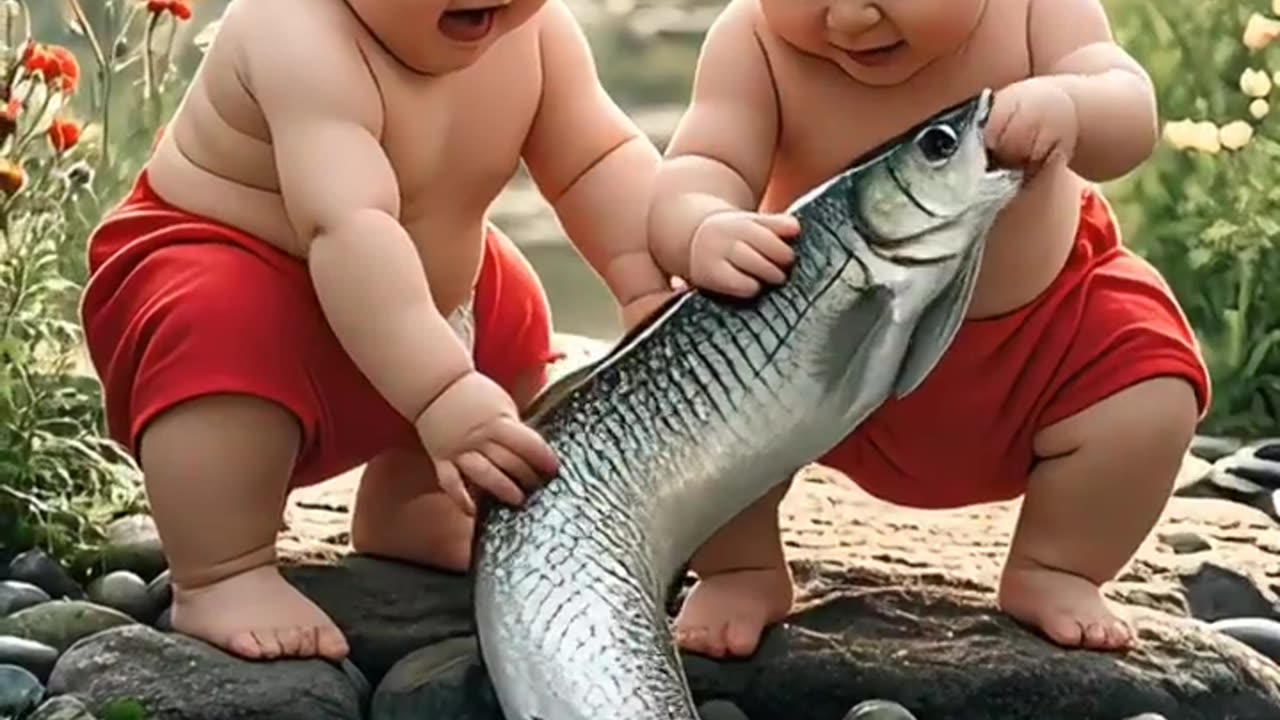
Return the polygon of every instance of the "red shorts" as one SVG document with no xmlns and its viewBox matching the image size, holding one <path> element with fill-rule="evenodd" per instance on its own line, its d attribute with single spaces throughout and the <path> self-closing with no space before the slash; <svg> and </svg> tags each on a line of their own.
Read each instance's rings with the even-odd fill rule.
<svg viewBox="0 0 1280 720">
<path fill-rule="evenodd" d="M 81 311 L 89 353 L 103 386 L 109 433 L 136 455 L 141 434 L 151 420 L 179 403 L 214 393 L 246 394 L 273 401 L 293 413 L 301 423 L 304 442 L 295 468 L 294 486 L 313 484 L 357 466 L 392 447 L 420 447 L 413 426 L 381 397 L 343 350 L 320 309 L 305 262 L 239 230 L 175 208 L 155 195 L 144 173 L 128 198 L 98 227 L 89 241 L 89 279 Z M 550 312 L 545 295 L 532 268 L 514 245 L 494 229 L 488 235 L 473 299 L 475 367 L 512 392 L 515 384 L 545 371 L 552 358 Z"/>
<path fill-rule="evenodd" d="M 1104 198 L 1092 189 L 1083 195 L 1077 241 L 1060 275 L 1033 303 L 1005 316 L 966 321 L 943 359 L 915 392 L 900 400 L 891 399 L 819 463 L 846 473 L 870 493 L 893 503 L 920 508 L 948 508 L 1015 498 L 1023 493 L 1035 461 L 1032 442 L 1039 430 L 1070 417 L 1125 388 L 1158 376 L 1182 377 L 1194 387 L 1202 415 L 1210 402 L 1210 380 L 1191 327 L 1167 285 L 1152 266 L 1121 246 L 1117 224 Z"/>
</svg>

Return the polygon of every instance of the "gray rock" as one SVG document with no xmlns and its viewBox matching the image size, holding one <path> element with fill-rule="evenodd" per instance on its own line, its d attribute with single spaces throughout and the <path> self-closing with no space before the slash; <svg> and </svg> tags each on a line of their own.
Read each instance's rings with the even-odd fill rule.
<svg viewBox="0 0 1280 720">
<path fill-rule="evenodd" d="M 40 588 L 52 598 L 84 599 L 84 591 L 71 577 L 64 567 L 38 548 L 23 552 L 13 558 L 8 567 L 8 575 L 10 579 L 24 581 Z"/>
<path fill-rule="evenodd" d="M 1116 720 L 1144 712 L 1162 712 L 1179 720 L 1280 716 L 1280 691 L 1275 668 L 1249 649 L 1193 620 L 1245 615 L 1278 617 L 1273 572 L 1280 555 L 1280 527 L 1257 511 L 1227 501 L 1174 499 L 1161 522 L 1160 534 L 1194 534 L 1212 544 L 1213 553 L 1173 554 L 1154 534 L 1118 580 L 1107 588 L 1109 598 L 1122 605 L 1150 607 L 1160 612 L 1139 611 L 1142 647 L 1125 655 L 1063 651 L 999 613 L 991 603 L 1018 511 L 1014 502 L 943 512 L 922 512 L 886 505 L 826 476 L 801 476 L 780 511 L 803 612 L 767 635 L 759 654 L 747 661 L 721 662 L 686 654 L 684 663 L 699 703 L 718 698 L 735 703 L 752 720 L 789 720 L 801 706 L 813 718 L 838 718 L 867 698 L 891 698 L 920 717 L 1023 718 Z M 388 717 L 426 717 L 424 707 L 456 707 L 457 720 L 500 720 L 478 658 L 467 655 L 472 629 L 469 585 L 465 578 L 355 555 L 336 562 L 287 568 L 284 575 L 329 612 L 351 639 L 353 660 L 376 684 L 372 712 Z M 453 651 L 470 657 L 453 666 L 441 659 Z"/>
<path fill-rule="evenodd" d="M 21 717 L 39 704 L 44 697 L 45 689 L 35 675 L 20 667 L 12 665 L 0 665 L 0 718 L 16 718 Z"/>
<path fill-rule="evenodd" d="M 0 665 L 12 665 L 21 667 L 32 673 L 43 682 L 47 680 L 58 657 L 58 651 L 43 643 L 19 637 L 5 635 L 0 637 Z"/>
<path fill-rule="evenodd" d="M 152 716 L 169 720 L 359 720 L 362 716 L 358 691 L 335 664 L 319 660 L 252 662 L 237 659 L 206 644 L 180 635 L 162 633 L 140 624 L 111 629 L 78 642 L 60 658 L 48 683 L 51 694 L 76 694 L 95 714 L 119 698 L 137 700 Z"/>
<path fill-rule="evenodd" d="M 297 566 L 283 569 L 284 576 L 325 610 L 346 635 L 351 647 L 351 659 L 374 685 L 378 684 L 390 667 L 407 654 L 445 639 L 472 634 L 470 585 L 465 576 L 424 570 L 407 564 L 358 555 L 344 558 L 332 566 Z"/>
<path fill-rule="evenodd" d="M 143 623 L 152 623 L 163 609 L 156 605 L 149 593 L 147 584 L 134 572 L 127 570 L 117 570 L 97 578 L 90 583 L 87 589 L 88 600 L 118 610 Z"/>
<path fill-rule="evenodd" d="M 95 716 L 88 709 L 77 697 L 69 695 L 61 695 L 49 699 L 39 706 L 26 720 L 96 720 Z"/>
<path fill-rule="evenodd" d="M 1212 629 L 1239 641 L 1276 663 L 1280 664 L 1280 621 L 1268 618 L 1229 618 L 1210 623 Z"/>
<path fill-rule="evenodd" d="M 147 586 L 147 591 L 150 601 L 154 607 L 159 609 L 159 612 L 163 612 L 169 608 L 172 602 L 172 587 L 170 581 L 170 573 L 167 569 L 150 581 Z"/>
<path fill-rule="evenodd" d="M 424 720 L 430 718 L 457 720 L 503 720 L 502 712 L 479 660 L 478 645 L 474 637 L 460 637 L 446 640 L 414 651 L 395 664 L 382 680 L 374 694 L 370 712 L 370 720 Z"/>
<path fill-rule="evenodd" d="M 1213 547 L 1204 537 L 1197 533 L 1189 531 L 1179 531 L 1159 534 L 1159 539 L 1174 552 L 1180 554 L 1191 554 L 1209 550 Z"/>
<path fill-rule="evenodd" d="M 912 713 L 900 704 L 888 700 L 874 699 L 861 702 L 849 710 L 842 720 L 918 720 Z"/>
<path fill-rule="evenodd" d="M 743 711 L 732 703 L 724 700 L 712 700 L 699 706 L 698 711 L 700 720 L 749 720 Z"/>
<path fill-rule="evenodd" d="M 30 583 L 18 580 L 0 580 L 0 618 L 18 611 L 51 600 L 50 596 L 39 587 Z"/>
<path fill-rule="evenodd" d="M 0 620 L 0 635 L 11 635 L 37 641 L 48 645 L 61 653 L 81 639 L 114 627 L 137 623 L 133 619 L 117 610 L 81 600 L 55 600 L 22 610 Z"/>
<path fill-rule="evenodd" d="M 153 519 L 147 514 L 138 514 L 117 519 L 109 524 L 106 529 L 107 544 L 103 551 L 102 561 L 107 570 L 129 570 L 145 580 L 151 580 L 168 567 L 158 532 Z"/>
<path fill-rule="evenodd" d="M 756 656 L 744 662 L 691 666 L 689 674 L 695 695 L 730 698 L 754 720 L 779 720 L 794 717 L 795 708 L 803 706 L 807 717 L 840 717 L 864 698 L 891 698 L 921 718 L 962 718 L 1013 720 L 1065 720 L 1077 718 L 1121 718 L 1142 712 L 1161 711 L 1181 720 L 1220 720 L 1224 717 L 1280 717 L 1280 670 L 1247 649 L 1204 629 L 1202 624 L 1136 608 L 1131 609 L 1140 638 L 1139 647 L 1126 654 L 1063 651 L 995 610 L 988 596 L 951 587 L 904 587 L 856 571 L 808 568 L 808 587 L 823 586 L 809 607 L 767 634 Z"/>
<path fill-rule="evenodd" d="M 1196 435 L 1191 442 L 1189 450 L 1192 455 L 1201 459 L 1212 462 L 1235 452 L 1243 446 L 1243 442 L 1237 438 Z"/>
</svg>

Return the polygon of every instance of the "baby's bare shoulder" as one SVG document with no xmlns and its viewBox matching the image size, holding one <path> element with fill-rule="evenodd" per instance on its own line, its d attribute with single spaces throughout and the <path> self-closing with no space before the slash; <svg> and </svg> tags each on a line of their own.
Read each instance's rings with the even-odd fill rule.
<svg viewBox="0 0 1280 720">
<path fill-rule="evenodd" d="M 234 0 L 225 13 L 216 42 L 226 44 L 230 57 L 247 71 L 246 80 L 252 84 L 259 76 L 274 75 L 275 71 L 292 76 L 304 84 L 313 79 L 320 82 L 327 73 L 365 67 L 359 44 L 365 31 L 343 0 Z M 340 81 L 345 78 L 329 76 L 329 82 Z"/>
<path fill-rule="evenodd" d="M 233 0 L 224 16 L 208 61 L 232 65 L 247 90 L 268 114 L 272 108 L 329 108 L 341 113 L 340 106 L 373 107 L 380 104 L 375 82 L 361 49 L 366 31 L 343 0 Z"/>
</svg>

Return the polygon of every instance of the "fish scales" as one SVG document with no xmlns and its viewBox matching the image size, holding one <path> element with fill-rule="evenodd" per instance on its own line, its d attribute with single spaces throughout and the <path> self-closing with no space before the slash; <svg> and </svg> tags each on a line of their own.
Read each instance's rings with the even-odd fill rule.
<svg viewBox="0 0 1280 720">
<path fill-rule="evenodd" d="M 610 714 L 598 717 L 686 719 L 689 705 L 671 649 L 652 645 L 665 629 L 648 609 L 662 602 L 678 547 L 688 543 L 673 528 L 701 526 L 699 518 L 673 518 L 669 508 L 683 505 L 696 515 L 716 498 L 699 497 L 698 487 L 671 481 L 687 473 L 735 472 L 759 463 L 769 447 L 753 453 L 735 452 L 766 431 L 786 397 L 781 391 L 796 366 L 804 363 L 787 341 L 796 330 L 810 301 L 806 294 L 831 282 L 843 267 L 823 253 L 797 262 L 791 283 L 749 309 L 729 308 L 700 296 L 689 296 L 685 313 L 669 326 L 660 342 L 648 344 L 601 372 L 590 390 L 546 417 L 540 428 L 561 460 L 563 471 L 514 518 L 507 531 L 524 535 L 520 542 L 496 543 L 523 549 L 518 575 L 506 573 L 508 558 L 492 555 L 493 581 L 505 585 L 508 597 L 526 596 L 532 615 L 511 622 L 548 629 L 528 654 L 591 659 L 576 681 L 584 697 L 599 697 Z M 635 644 L 609 645 L 599 642 L 604 638 L 631 637 Z M 797 412 L 805 405 L 793 396 L 782 411 Z M 706 452 L 708 445 L 735 450 L 727 456 Z M 537 525 L 560 529 L 535 535 L 525 529 Z M 676 697 L 653 693 L 656 688 L 680 688 Z M 592 691 L 591 683 L 608 683 L 610 692 Z M 631 697 L 619 708 L 616 698 Z"/>
<path fill-rule="evenodd" d="M 981 239 L 1016 184 L 1009 172 L 989 170 L 979 131 L 991 104 L 989 92 L 926 121 L 866 161 L 813 191 L 793 207 L 803 230 L 793 243 L 796 257 L 786 283 L 745 302 L 687 291 L 626 337 L 607 357 L 546 390 L 528 417 L 560 457 L 560 473 L 517 509 L 485 502 L 476 535 L 475 608 L 482 654 L 508 720 L 698 720 L 664 611 L 666 590 L 687 558 L 718 529 L 800 465 L 814 460 L 854 429 L 885 398 L 910 391 L 936 362 L 960 322 L 981 254 Z"/>
</svg>

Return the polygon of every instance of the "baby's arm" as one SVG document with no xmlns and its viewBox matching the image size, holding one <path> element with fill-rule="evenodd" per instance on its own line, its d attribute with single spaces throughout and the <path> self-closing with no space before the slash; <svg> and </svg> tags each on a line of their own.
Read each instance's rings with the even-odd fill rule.
<svg viewBox="0 0 1280 720">
<path fill-rule="evenodd" d="M 382 120 L 382 104 L 375 83 L 353 38 L 326 12 L 290 14 L 279 27 L 291 26 L 288 32 L 264 28 L 246 30 L 263 34 L 246 40 L 241 75 L 261 106 L 270 129 L 283 198 L 290 220 L 306 246 L 309 267 L 319 301 L 339 341 L 374 386 L 403 417 L 415 421 L 443 390 L 472 369 L 471 357 L 435 305 L 417 251 L 399 220 L 398 181 L 378 139 Z"/>
<path fill-rule="evenodd" d="M 1158 141 L 1157 110 L 1153 86 L 1143 67 L 1114 42 L 1107 17 L 1100 0 L 1030 0 L 1029 36 L 1033 75 L 1052 76 L 1072 98 L 1076 107 L 1079 135 L 1071 168 L 1084 178 L 1097 182 L 1110 180 L 1130 172 L 1149 157 Z"/>
<path fill-rule="evenodd" d="M 757 210 L 771 171 L 779 127 L 778 101 L 769 65 L 755 27 L 757 11 L 753 2 L 733 0 L 706 34 L 695 74 L 691 103 L 673 136 L 656 183 L 650 207 L 649 246 L 662 269 L 675 276 L 689 278 L 690 245 L 695 232 L 707 217 L 728 210 Z"/>
<path fill-rule="evenodd" d="M 601 87 L 586 38 L 563 2 L 552 0 L 542 12 L 540 34 L 543 86 L 541 104 L 523 151 L 524 161 L 544 197 L 551 203 L 565 231 L 588 263 L 600 275 L 623 307 L 642 297 L 670 292 L 669 282 L 650 255 L 647 239 L 648 196 L 661 159 L 655 148 Z"/>
</svg>

